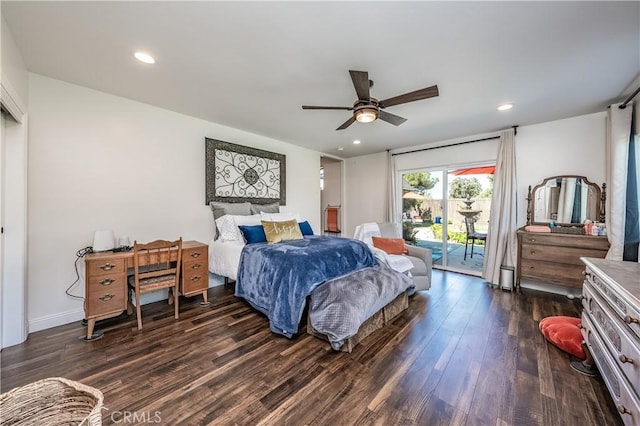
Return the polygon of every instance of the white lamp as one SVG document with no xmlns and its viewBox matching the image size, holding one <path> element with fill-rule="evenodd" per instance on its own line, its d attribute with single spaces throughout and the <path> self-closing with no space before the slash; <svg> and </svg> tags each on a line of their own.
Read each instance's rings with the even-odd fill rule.
<svg viewBox="0 0 640 426">
<path fill-rule="evenodd" d="M 93 247 L 93 251 L 98 252 L 111 250 L 115 248 L 115 238 L 113 230 L 100 230 L 94 232 Z"/>
</svg>

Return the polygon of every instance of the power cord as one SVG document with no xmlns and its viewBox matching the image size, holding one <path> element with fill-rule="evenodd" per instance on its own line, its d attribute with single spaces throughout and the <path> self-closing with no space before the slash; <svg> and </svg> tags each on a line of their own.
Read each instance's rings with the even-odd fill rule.
<svg viewBox="0 0 640 426">
<path fill-rule="evenodd" d="M 71 297 L 77 299 L 84 300 L 84 297 L 75 295 L 70 293 L 72 289 L 80 280 L 80 275 L 78 269 L 78 263 L 84 256 L 88 254 L 93 253 L 93 250 L 91 246 L 86 247 L 81 249 L 76 252 L 77 257 L 74 263 L 74 266 L 76 275 L 76 279 L 65 291 L 66 294 Z"/>
</svg>

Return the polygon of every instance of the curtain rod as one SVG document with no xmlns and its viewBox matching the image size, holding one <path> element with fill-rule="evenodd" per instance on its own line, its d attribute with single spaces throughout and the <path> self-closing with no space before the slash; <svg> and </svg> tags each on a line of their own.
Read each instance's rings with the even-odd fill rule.
<svg viewBox="0 0 640 426">
<path fill-rule="evenodd" d="M 619 106 L 619 109 L 625 109 L 627 105 L 640 91 L 640 86 Z"/>
<path fill-rule="evenodd" d="M 425 148 L 409 151 L 398 153 L 394 153 L 390 155 L 393 156 L 413 153 L 442 148 L 467 144 L 470 143 L 498 139 L 501 137 L 499 136 L 492 136 L 494 137 L 489 137 L 478 139 L 467 141 L 460 142 L 451 144 Z M 517 131 L 518 125 L 512 126 L 514 131 L 514 135 L 517 135 Z"/>
<path fill-rule="evenodd" d="M 483 141 L 491 140 L 500 138 L 500 136 L 493 136 L 495 137 L 490 137 L 479 139 L 461 142 L 451 144 L 425 148 L 399 153 L 395 153 L 391 154 L 393 156 L 413 153 L 442 148 L 454 146 Z"/>
</svg>

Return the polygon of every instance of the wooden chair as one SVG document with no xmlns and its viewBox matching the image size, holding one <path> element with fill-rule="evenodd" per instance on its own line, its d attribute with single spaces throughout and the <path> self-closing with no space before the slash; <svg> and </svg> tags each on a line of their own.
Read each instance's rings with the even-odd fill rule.
<svg viewBox="0 0 640 426">
<path fill-rule="evenodd" d="M 131 292 L 135 293 L 138 330 L 142 329 L 140 294 L 167 288 L 169 292 L 168 302 L 174 304 L 174 318 L 179 319 L 179 283 L 182 255 L 182 238 L 175 241 L 158 240 L 145 244 L 134 242 L 134 275 L 129 277 L 129 312 L 131 312 Z M 177 250 L 177 259 L 172 262 L 171 255 L 176 256 Z"/>
<path fill-rule="evenodd" d="M 467 254 L 467 250 L 469 239 L 472 243 L 471 249 L 471 253 L 470 257 L 473 258 L 473 252 L 476 239 L 477 240 L 482 241 L 486 241 L 487 235 L 486 233 L 481 233 L 475 232 L 475 228 L 474 226 L 475 222 L 474 218 L 469 217 L 465 217 L 465 221 L 467 236 L 466 235 L 465 247 L 464 260 L 466 260 Z"/>
<path fill-rule="evenodd" d="M 339 224 L 339 210 L 340 206 L 332 206 L 328 205 L 325 210 L 325 228 L 324 232 L 329 233 L 340 234 L 341 230 Z"/>
</svg>

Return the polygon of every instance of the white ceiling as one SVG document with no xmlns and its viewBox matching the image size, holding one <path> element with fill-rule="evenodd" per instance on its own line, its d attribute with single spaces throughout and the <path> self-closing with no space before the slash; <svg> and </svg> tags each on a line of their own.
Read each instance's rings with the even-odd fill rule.
<svg viewBox="0 0 640 426">
<path fill-rule="evenodd" d="M 30 71 L 341 157 L 347 157 L 434 142 L 600 111 L 619 98 L 640 71 L 640 2 L 152 2 L 15 2 L 2 0 L 2 13 Z M 351 106 L 356 96 L 347 70 L 366 70 L 373 81 L 372 96 L 382 99 L 437 84 L 441 96 L 386 109 L 409 120 L 398 128 L 379 120 L 368 124 L 356 123 L 342 131 L 334 130 L 349 118 L 349 111 L 302 111 L 301 104 Z M 137 62 L 132 55 L 135 50 L 146 50 L 157 59 L 153 67 Z M 495 106 L 508 101 L 516 105 L 510 112 L 498 112 Z M 359 146 L 352 145 L 354 138 L 363 141 Z"/>
</svg>

